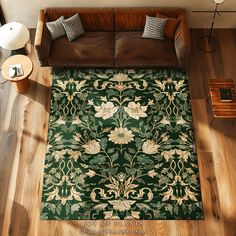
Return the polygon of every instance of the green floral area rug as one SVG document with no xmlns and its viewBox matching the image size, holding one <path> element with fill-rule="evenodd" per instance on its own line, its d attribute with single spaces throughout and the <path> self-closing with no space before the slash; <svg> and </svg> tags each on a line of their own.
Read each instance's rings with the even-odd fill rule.
<svg viewBox="0 0 236 236">
<path fill-rule="evenodd" d="M 73 220 L 117 219 L 203 219 L 203 213 L 198 172 L 197 159 L 195 149 L 188 81 L 184 71 L 171 69 L 84 69 L 83 70 L 69 69 L 69 70 L 53 72 L 53 80 L 47 150 L 45 164 L 43 185 L 41 219 L 46 220 L 60 219 Z"/>
</svg>

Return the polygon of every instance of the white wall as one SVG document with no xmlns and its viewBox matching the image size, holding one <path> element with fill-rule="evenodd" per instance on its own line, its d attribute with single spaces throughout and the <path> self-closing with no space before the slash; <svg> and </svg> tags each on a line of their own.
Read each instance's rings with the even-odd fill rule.
<svg viewBox="0 0 236 236">
<path fill-rule="evenodd" d="M 35 28 L 36 26 L 37 18 L 39 10 L 48 7 L 68 7 L 72 6 L 81 7 L 130 7 L 159 6 L 180 7 L 188 9 L 189 24 L 191 28 L 209 28 L 211 23 L 212 14 L 208 13 L 193 13 L 192 10 L 213 10 L 215 5 L 214 6 L 213 0 L 0 0 L 7 22 L 13 21 L 17 21 L 21 22 L 30 28 Z M 236 28 L 236 12 L 234 13 L 222 13 L 222 15 L 216 18 L 215 27 L 222 28 Z M 224 4 L 220 5 L 219 10 L 236 10 L 236 0 L 225 0 Z"/>
</svg>

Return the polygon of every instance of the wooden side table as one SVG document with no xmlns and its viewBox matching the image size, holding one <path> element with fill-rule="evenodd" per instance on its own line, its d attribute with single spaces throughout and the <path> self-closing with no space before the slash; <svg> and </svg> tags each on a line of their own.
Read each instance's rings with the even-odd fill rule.
<svg viewBox="0 0 236 236">
<path fill-rule="evenodd" d="M 2 74 L 5 79 L 15 83 L 17 92 L 22 93 L 26 92 L 28 90 L 29 86 L 29 82 L 28 78 L 32 72 L 33 68 L 33 64 L 30 58 L 24 55 L 15 55 L 10 57 L 3 63 L 2 68 Z M 21 64 L 23 68 L 23 74 L 22 76 L 14 77 L 13 78 L 9 76 L 9 69 L 10 65 L 14 65 L 17 64 Z"/>
<path fill-rule="evenodd" d="M 209 91 L 208 98 L 207 100 L 211 107 L 212 117 L 210 124 L 212 125 L 213 122 L 215 118 L 236 118 L 236 100 L 235 89 L 234 84 L 232 80 L 209 80 Z M 220 94 L 219 89 L 221 88 L 230 88 L 232 92 L 233 97 L 233 101 L 229 102 L 222 102 L 220 99 Z"/>
</svg>

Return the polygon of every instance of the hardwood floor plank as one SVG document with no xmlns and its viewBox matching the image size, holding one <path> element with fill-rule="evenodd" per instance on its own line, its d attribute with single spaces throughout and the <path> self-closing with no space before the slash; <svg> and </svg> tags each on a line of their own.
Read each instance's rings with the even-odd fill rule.
<svg viewBox="0 0 236 236">
<path fill-rule="evenodd" d="M 235 160 L 236 155 L 229 151 L 235 149 L 236 145 L 236 134 L 235 130 L 236 130 L 235 124 L 230 121 L 226 122 L 219 120 L 214 126 L 211 133 L 211 139 L 214 144 L 215 142 L 214 149 L 214 157 L 216 169 L 216 173 L 218 185 L 220 199 L 220 203 L 222 210 L 222 214 L 223 220 L 225 224 L 224 231 L 225 229 L 225 235 L 234 235 L 236 231 L 236 210 L 235 206 L 236 192 L 236 185 L 235 187 L 236 179 L 235 171 L 236 165 L 236 158 Z M 228 147 L 227 149 L 223 147 Z"/>
<path fill-rule="evenodd" d="M 195 140 L 198 150 L 207 152 L 211 152 L 212 151 L 212 147 L 211 142 L 209 142 L 210 133 L 209 126 L 208 116 L 206 110 L 206 104 L 205 99 L 193 99 L 191 102 L 192 107 L 193 119 L 195 134 Z"/>
<path fill-rule="evenodd" d="M 12 132 L 7 131 L 3 131 L 0 136 L 0 151 L 1 149 L 0 156 L 0 190 L 5 191 L 4 195 L 2 191 L 1 193 L 0 206 L 0 219 L 4 219 L 6 205 L 8 194 L 7 195 L 9 188 L 10 177 L 12 170 L 12 160 L 14 157 L 15 152 L 16 148 L 16 141 L 17 137 L 16 135 L 16 131 L 10 131 Z M 0 220 L 0 232 L 2 232 L 3 226 L 3 220 Z"/>
<path fill-rule="evenodd" d="M 233 79 L 236 83 L 236 68 L 235 64 L 236 58 L 236 29 L 228 30 L 225 29 L 220 31 L 222 32 L 218 33 L 218 38 L 220 49 L 222 53 L 222 60 L 220 65 L 219 63 L 219 68 L 222 68 L 224 71 L 224 78 L 227 79 Z M 220 35 L 224 35 L 224 37 L 220 37 Z"/>
<path fill-rule="evenodd" d="M 188 67 L 188 73 L 190 89 L 192 88 L 196 88 L 191 90 L 191 98 L 194 99 L 201 99 L 205 97 L 205 82 L 201 77 L 201 70 L 200 63 L 199 63 L 201 60 L 201 51 L 200 53 L 197 49 L 196 51 L 197 46 L 197 42 L 200 37 L 201 37 L 202 31 L 200 30 L 192 30 L 190 31 L 191 37 L 191 54 L 190 61 Z"/>
</svg>

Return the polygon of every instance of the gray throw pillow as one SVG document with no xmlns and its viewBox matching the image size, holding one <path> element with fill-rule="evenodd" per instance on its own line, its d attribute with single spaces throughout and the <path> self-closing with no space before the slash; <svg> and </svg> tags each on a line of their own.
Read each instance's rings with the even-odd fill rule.
<svg viewBox="0 0 236 236">
<path fill-rule="evenodd" d="M 70 42 L 79 36 L 83 34 L 84 34 L 84 30 L 78 13 L 73 16 L 67 19 L 62 21 L 62 23 L 66 32 L 67 37 Z"/>
<path fill-rule="evenodd" d="M 51 37 L 52 40 L 56 39 L 66 34 L 65 30 L 62 24 L 63 19 L 64 21 L 64 16 L 61 16 L 60 18 L 54 21 L 50 22 L 46 22 L 46 25 L 50 33 Z"/>
<path fill-rule="evenodd" d="M 146 21 L 144 31 L 142 37 L 144 38 L 148 38 L 164 40 L 164 36 L 165 26 L 167 22 L 168 19 L 166 18 L 161 18 L 146 16 Z"/>
</svg>

